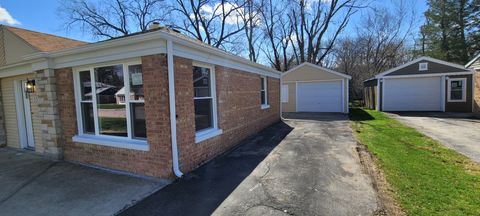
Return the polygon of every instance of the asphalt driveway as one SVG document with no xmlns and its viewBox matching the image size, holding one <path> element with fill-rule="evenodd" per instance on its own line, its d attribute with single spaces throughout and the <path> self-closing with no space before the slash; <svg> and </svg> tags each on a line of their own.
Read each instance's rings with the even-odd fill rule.
<svg viewBox="0 0 480 216">
<path fill-rule="evenodd" d="M 122 175 L 65 162 L 55 162 L 31 153 L 4 148 L 0 148 L 0 215 L 17 216 L 27 216 L 31 215 L 40 216 L 61 216 L 112 215 L 133 204 L 161 188 L 166 182 Z"/>
<path fill-rule="evenodd" d="M 414 128 L 432 138 L 439 141 L 446 146 L 470 158 L 480 164 L 480 119 L 475 119 L 471 114 L 453 113 L 394 113 L 396 114 L 389 114 L 396 119 Z"/>
<path fill-rule="evenodd" d="M 377 208 L 376 195 L 369 177 L 363 173 L 359 159 L 355 149 L 356 144 L 346 116 L 338 114 L 289 114 L 289 119 L 268 128 L 240 144 L 239 147 L 215 159 L 125 211 L 121 215 L 283 215 L 371 215 Z"/>
</svg>

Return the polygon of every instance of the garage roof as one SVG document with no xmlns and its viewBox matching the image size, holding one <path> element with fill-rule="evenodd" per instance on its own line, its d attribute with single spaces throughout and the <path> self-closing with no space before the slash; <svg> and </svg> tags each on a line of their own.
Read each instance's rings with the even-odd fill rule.
<svg viewBox="0 0 480 216">
<path fill-rule="evenodd" d="M 325 72 L 339 76 L 344 78 L 351 79 L 351 76 L 338 72 L 334 71 L 330 69 L 319 66 L 308 62 L 305 62 L 301 64 L 296 66 L 289 70 L 283 73 L 282 76 L 284 76 L 294 71 L 296 71 L 304 67 L 311 67 L 315 69 L 317 69 L 323 72 Z"/>
<path fill-rule="evenodd" d="M 439 74 L 437 75 L 464 73 L 472 73 L 471 70 L 465 68 L 464 66 L 444 61 L 436 59 L 429 57 L 421 57 L 414 60 L 376 75 L 375 78 L 379 78 L 387 76 L 411 76 L 427 74 Z M 420 70 L 420 64 L 427 63 L 427 68 L 423 70 Z"/>
</svg>

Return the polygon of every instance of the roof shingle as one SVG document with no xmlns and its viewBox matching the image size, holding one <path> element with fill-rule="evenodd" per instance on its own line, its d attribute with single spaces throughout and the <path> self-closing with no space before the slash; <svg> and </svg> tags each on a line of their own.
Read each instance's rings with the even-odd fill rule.
<svg viewBox="0 0 480 216">
<path fill-rule="evenodd" d="M 19 37 L 36 49 L 43 52 L 48 52 L 57 51 L 70 48 L 76 47 L 87 44 L 89 43 L 81 41 L 66 38 L 44 33 L 37 32 L 19 28 L 8 26 L 4 27 Z"/>
</svg>

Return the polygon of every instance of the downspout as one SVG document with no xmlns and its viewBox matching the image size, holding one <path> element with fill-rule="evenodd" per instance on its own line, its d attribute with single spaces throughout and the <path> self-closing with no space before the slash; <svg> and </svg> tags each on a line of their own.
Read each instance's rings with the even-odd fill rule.
<svg viewBox="0 0 480 216">
<path fill-rule="evenodd" d="M 176 118 L 175 95 L 174 72 L 173 49 L 173 44 L 171 40 L 167 40 L 167 60 L 168 70 L 169 92 L 169 98 L 170 120 L 171 138 L 172 152 L 173 172 L 178 178 L 184 176 L 180 169 L 179 164 L 178 149 L 177 145 L 176 128 Z"/>
</svg>

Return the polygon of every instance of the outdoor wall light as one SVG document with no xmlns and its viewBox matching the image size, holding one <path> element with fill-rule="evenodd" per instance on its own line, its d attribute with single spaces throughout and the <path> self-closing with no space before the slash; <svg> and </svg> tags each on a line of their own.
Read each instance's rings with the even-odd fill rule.
<svg viewBox="0 0 480 216">
<path fill-rule="evenodd" d="M 28 78 L 25 85 L 25 89 L 26 93 L 34 93 L 35 91 L 36 86 L 35 85 L 35 80 L 28 80 Z"/>
</svg>

